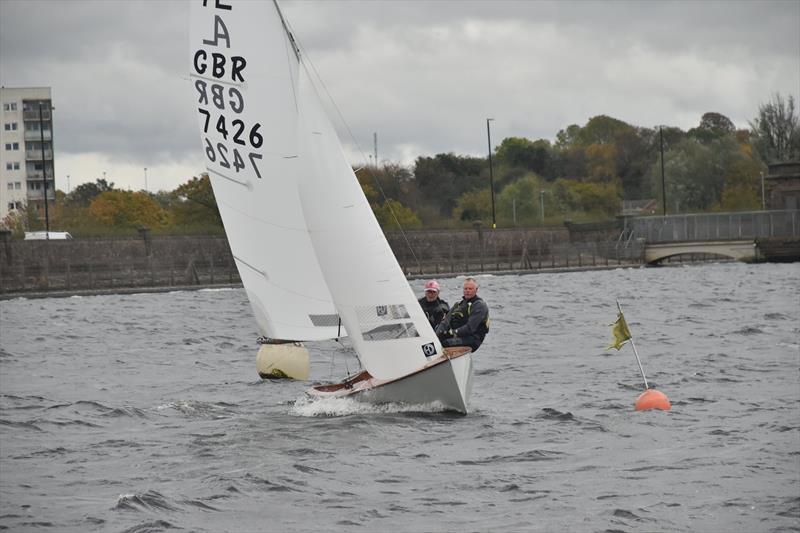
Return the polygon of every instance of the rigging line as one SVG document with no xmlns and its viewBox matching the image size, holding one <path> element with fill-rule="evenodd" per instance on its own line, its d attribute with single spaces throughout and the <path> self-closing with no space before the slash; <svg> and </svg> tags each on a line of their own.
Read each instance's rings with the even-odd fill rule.
<svg viewBox="0 0 800 533">
<path fill-rule="evenodd" d="M 297 49 L 298 57 L 300 65 L 305 69 L 309 76 L 309 80 L 313 82 L 314 78 L 320 84 L 336 113 L 361 156 L 366 160 L 364 152 L 343 115 L 336 102 L 328 90 L 327 86 L 314 65 L 304 48 L 294 36 L 288 23 L 281 15 L 281 19 L 286 30 L 289 35 L 292 42 Z M 368 174 L 376 185 L 391 215 L 400 231 L 404 241 L 412 256 L 417 267 L 421 272 L 421 263 L 406 234 L 397 216 L 390 203 L 388 203 L 388 198 L 376 175 L 368 170 Z M 321 96 L 317 90 L 316 84 L 312 83 L 312 86 L 319 99 L 322 100 Z M 277 0 L 272 0 L 275 2 L 277 8 Z"/>
</svg>

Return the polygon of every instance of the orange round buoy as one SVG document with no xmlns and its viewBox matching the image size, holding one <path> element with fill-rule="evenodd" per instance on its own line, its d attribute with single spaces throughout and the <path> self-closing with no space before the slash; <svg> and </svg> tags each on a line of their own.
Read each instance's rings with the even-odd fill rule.
<svg viewBox="0 0 800 533">
<path fill-rule="evenodd" d="M 671 406 L 670 402 L 666 395 L 659 391 L 654 389 L 647 389 L 638 397 L 635 403 L 635 410 L 638 411 L 654 409 L 669 410 Z"/>
</svg>

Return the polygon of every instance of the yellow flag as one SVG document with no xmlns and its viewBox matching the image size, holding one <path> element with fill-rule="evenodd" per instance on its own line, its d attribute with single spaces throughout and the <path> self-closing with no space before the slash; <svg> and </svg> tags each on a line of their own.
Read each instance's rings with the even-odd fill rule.
<svg viewBox="0 0 800 533">
<path fill-rule="evenodd" d="M 612 333 L 614 337 L 614 341 L 606 349 L 614 348 L 620 350 L 624 343 L 631 339 L 631 334 L 625 319 L 623 313 L 619 312 L 617 320 L 612 324 Z"/>
</svg>

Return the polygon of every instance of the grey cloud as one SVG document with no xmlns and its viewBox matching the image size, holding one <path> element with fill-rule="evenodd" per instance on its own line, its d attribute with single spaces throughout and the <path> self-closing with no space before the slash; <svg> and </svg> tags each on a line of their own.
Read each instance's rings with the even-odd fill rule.
<svg viewBox="0 0 800 533">
<path fill-rule="evenodd" d="M 773 91 L 798 94 L 800 87 L 800 2 L 766 1 L 643 2 L 437 1 L 301 1 L 280 2 L 293 30 L 317 68 L 365 153 L 371 153 L 373 131 L 378 131 L 381 158 L 398 159 L 417 147 L 422 155 L 446 152 L 485 154 L 485 117 L 494 116 L 493 135 L 497 142 L 510 135 L 552 138 L 559 129 L 603 113 L 642 126 L 670 124 L 685 128 L 695 125 L 704 111 L 718 110 L 742 128 Z M 60 152 L 102 152 L 123 160 L 143 163 L 201 158 L 188 79 L 188 1 L 148 1 L 0 0 L 0 83 L 9 86 L 48 85 L 53 87 Z"/>
</svg>

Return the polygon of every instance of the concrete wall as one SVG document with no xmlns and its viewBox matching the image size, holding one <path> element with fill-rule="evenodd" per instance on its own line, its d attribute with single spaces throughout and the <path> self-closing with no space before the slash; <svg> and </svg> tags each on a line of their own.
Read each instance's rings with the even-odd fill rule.
<svg viewBox="0 0 800 533">
<path fill-rule="evenodd" d="M 45 291 L 103 290 L 239 283 L 240 279 L 226 237 L 184 236 L 141 237 L 55 241 L 28 241 L 10 240 L 7 233 L 0 236 L 0 294 L 20 294 Z M 566 228 L 555 229 L 441 230 L 387 233 L 387 238 L 404 272 L 410 276 L 453 274 L 603 266 L 643 263 L 642 245 L 626 246 L 615 241 L 571 242 Z"/>
</svg>

